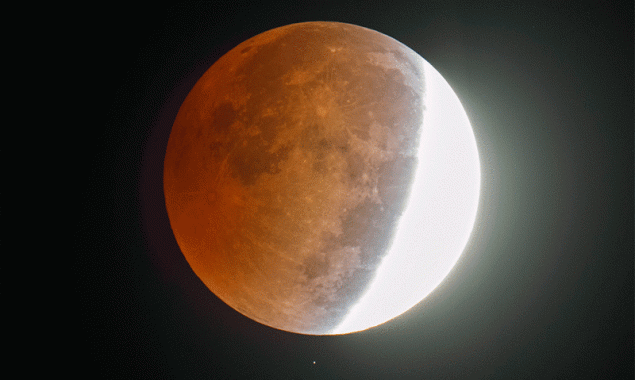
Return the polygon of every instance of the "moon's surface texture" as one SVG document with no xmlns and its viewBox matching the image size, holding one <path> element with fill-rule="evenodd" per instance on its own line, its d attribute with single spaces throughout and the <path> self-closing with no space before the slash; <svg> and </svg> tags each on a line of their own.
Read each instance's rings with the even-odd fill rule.
<svg viewBox="0 0 635 380">
<path fill-rule="evenodd" d="M 354 25 L 329 22 L 309 22 L 280 27 L 251 38 L 224 55 L 196 83 L 179 110 L 170 135 L 164 165 L 164 193 L 169 218 L 177 242 L 194 272 L 217 297 L 249 318 L 278 329 L 305 334 L 340 334 L 367 329 L 401 314 L 429 294 L 449 272 L 467 243 L 476 216 L 480 179 L 478 154 L 471 126 L 456 95 L 435 69 L 408 47 L 383 34 Z"/>
</svg>

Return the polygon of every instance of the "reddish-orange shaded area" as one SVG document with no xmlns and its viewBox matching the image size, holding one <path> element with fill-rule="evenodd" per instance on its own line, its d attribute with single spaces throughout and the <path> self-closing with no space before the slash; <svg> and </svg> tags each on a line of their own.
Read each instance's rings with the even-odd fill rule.
<svg viewBox="0 0 635 380">
<path fill-rule="evenodd" d="M 376 32 L 350 25 L 330 23 L 304 23 L 277 29 L 242 43 L 219 60 L 199 80 L 182 105 L 173 126 L 164 162 L 164 189 L 168 216 L 177 241 L 194 272 L 216 295 L 238 311 L 262 323 L 285 330 L 314 334 L 324 333 L 340 320 L 371 278 L 375 265 L 383 253 L 407 193 L 421 118 L 419 86 L 410 87 L 416 72 L 399 43 Z M 402 60 L 399 67 L 389 59 Z"/>
</svg>

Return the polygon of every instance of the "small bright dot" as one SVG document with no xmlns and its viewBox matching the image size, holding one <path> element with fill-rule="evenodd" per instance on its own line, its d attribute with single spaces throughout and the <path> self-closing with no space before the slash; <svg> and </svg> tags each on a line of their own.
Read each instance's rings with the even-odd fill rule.
<svg viewBox="0 0 635 380">
<path fill-rule="evenodd" d="M 313 364 L 316 364 L 315 360 L 314 362 L 313 360 Z"/>
</svg>

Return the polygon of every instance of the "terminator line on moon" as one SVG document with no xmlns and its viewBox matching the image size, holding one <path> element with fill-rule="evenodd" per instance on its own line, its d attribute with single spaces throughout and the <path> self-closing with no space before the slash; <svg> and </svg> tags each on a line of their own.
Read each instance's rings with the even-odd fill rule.
<svg viewBox="0 0 635 380">
<path fill-rule="evenodd" d="M 245 41 L 223 56 L 200 78 L 183 103 L 173 125 L 164 162 L 164 190 L 167 211 L 176 240 L 193 271 L 216 296 L 245 316 L 274 328 L 304 334 L 343 334 L 373 327 L 399 315 L 428 295 L 447 275 L 466 246 L 476 215 L 480 183 L 480 169 L 475 140 L 469 121 L 456 95 L 435 69 L 411 49 L 384 34 L 354 25 L 330 22 L 306 22 L 273 29 Z"/>
</svg>

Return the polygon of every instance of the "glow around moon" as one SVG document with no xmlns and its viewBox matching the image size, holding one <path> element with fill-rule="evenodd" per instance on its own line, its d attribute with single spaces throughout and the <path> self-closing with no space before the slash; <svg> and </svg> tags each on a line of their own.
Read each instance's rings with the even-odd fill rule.
<svg viewBox="0 0 635 380">
<path fill-rule="evenodd" d="M 378 268 L 377 273 L 366 292 L 338 326 L 332 330 L 330 334 L 343 334 L 367 329 L 379 325 L 404 313 L 422 300 L 434 290 L 450 272 L 462 253 L 471 234 L 476 216 L 480 191 L 480 163 L 475 138 L 469 120 L 459 99 L 445 79 L 428 62 L 423 61 L 426 89 L 423 132 L 419 149 L 419 162 L 409 204 L 399 223 L 393 244 Z"/>
<path fill-rule="evenodd" d="M 343 23 L 313 22 L 285 26 L 258 35 L 229 51 L 201 77 L 182 105 L 173 126 L 164 163 L 164 192 L 173 233 L 192 270 L 217 297 L 239 312 L 263 324 L 291 332 L 318 335 L 343 334 L 368 329 L 400 315 L 425 298 L 446 277 L 465 248 L 475 220 L 480 188 L 480 165 L 473 131 L 460 101 L 443 77 L 417 53 L 390 37 L 365 28 Z"/>
</svg>

